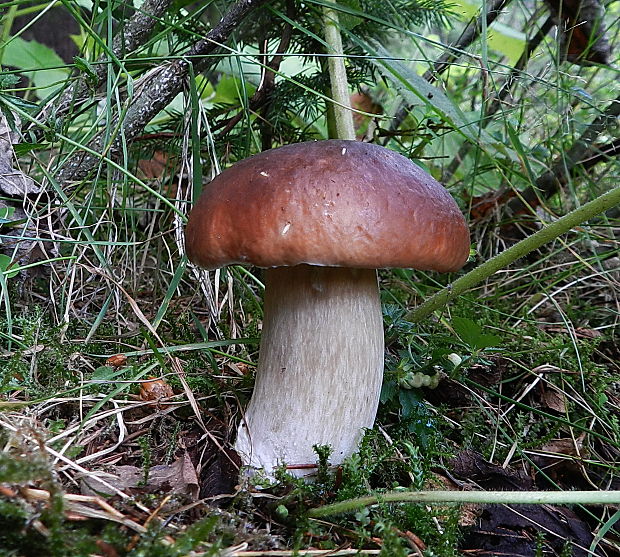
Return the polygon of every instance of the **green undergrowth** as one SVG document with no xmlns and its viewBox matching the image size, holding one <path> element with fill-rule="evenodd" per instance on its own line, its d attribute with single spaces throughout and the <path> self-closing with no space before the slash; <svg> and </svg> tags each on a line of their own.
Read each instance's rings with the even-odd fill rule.
<svg viewBox="0 0 620 557">
<path fill-rule="evenodd" d="M 0 545 L 11 555 L 90 555 L 110 546 L 119 555 L 183 555 L 194 549 L 215 555 L 223 548 L 246 542 L 257 548 L 305 548 L 334 549 L 343 545 L 382 550 L 383 555 L 408 555 L 411 551 L 411 532 L 427 546 L 425 555 L 450 556 L 459 554 L 459 541 L 467 530 L 461 507 L 450 505 L 379 504 L 325 520 L 309 519 L 306 511 L 317 506 L 385 491 L 447 488 L 444 472 L 463 451 L 473 451 L 488 462 L 510 462 L 509 467 L 528 467 L 539 488 L 571 490 L 610 485 L 620 472 L 609 456 L 620 448 L 620 423 L 610 400 L 617 393 L 618 365 L 607 356 L 614 335 L 571 334 L 562 320 L 547 322 L 530 318 L 525 308 L 515 313 L 512 302 L 499 296 L 491 307 L 470 296 L 455 301 L 446 312 L 420 325 L 407 322 L 405 306 L 411 302 L 396 273 L 393 283 L 384 283 L 384 311 L 386 342 L 386 369 L 377 426 L 366 434 L 358 452 L 337 469 L 329 468 L 329 448 L 317 447 L 318 479 L 309 483 L 281 472 L 279 485 L 253 487 L 254 479 L 240 479 L 231 496 L 216 505 L 206 503 L 195 506 L 175 495 L 143 534 L 104 519 L 68 520 L 63 495 L 74 490 L 58 473 L 50 456 L 42 457 L 41 448 L 47 439 L 76 423 L 76 405 L 65 401 L 43 417 L 25 421 L 8 406 L 4 418 L 26 433 L 2 433 L 0 483 L 10 488 L 0 496 L 0 526 L 12 524 L 12 528 L 0 527 Z M 81 337 L 83 330 L 50 327 L 39 309 L 13 317 L 13 350 L 4 354 L 2 373 L 4 393 L 17 401 L 25 388 L 32 399 L 52 401 L 65 392 L 81 396 L 96 395 L 105 409 L 111 398 L 133 400 L 139 398 L 139 381 L 151 376 L 164 377 L 178 395 L 185 389 L 162 351 L 128 358 L 126 365 L 118 369 L 106 364 L 104 355 L 118 352 L 119 344 L 105 344 L 105 324 L 96 342 L 88 345 L 68 339 Z M 245 405 L 252 387 L 252 366 L 242 374 L 224 371 L 222 353 L 178 352 L 186 380 L 203 414 L 225 445 L 236 427 L 230 412 L 237 404 Z M 151 466 L 170 463 L 195 428 L 194 412 L 187 404 L 151 421 L 148 429 L 119 462 L 139 467 L 147 486 Z M 537 455 L 542 451 L 560 452 L 566 449 L 558 440 L 578 438 L 587 475 L 568 473 Z M 196 341 L 191 315 L 183 314 L 161 330 L 170 347 Z M 147 493 L 136 487 L 129 502 L 106 495 L 107 501 L 127 517 L 135 514 L 135 502 L 154 510 L 166 493 Z M 34 486 L 50 493 L 49 502 L 31 501 L 19 486 Z M 256 345 L 248 344 L 238 349 L 232 362 L 254 361 Z M 152 347 L 147 331 L 126 338 L 126 347 Z M 83 457 L 86 447 L 77 443 L 64 453 L 69 458 Z M 103 421 L 102 441 L 113 422 Z M 99 410 L 90 403 L 86 420 Z M 39 352 L 29 351 L 30 346 L 43 346 Z M 61 451 L 62 441 L 49 446 Z M 561 456 L 569 461 L 576 456 L 568 453 Z M 36 353 L 36 373 L 31 372 Z"/>
<path fill-rule="evenodd" d="M 145 379 L 144 370 L 148 370 L 147 376 L 166 376 L 174 388 L 181 388 L 181 384 L 170 364 L 167 348 L 158 347 L 149 331 L 142 329 L 131 335 L 126 335 L 119 343 L 119 337 L 110 323 L 105 323 L 99 327 L 97 337 L 88 343 L 82 342 L 88 332 L 87 325 L 73 320 L 69 326 L 53 325 L 50 318 L 42 307 L 37 306 L 12 317 L 10 322 L 0 319 L 0 342 L 4 350 L 0 362 L 0 392 L 6 394 L 27 392 L 29 400 L 47 399 L 51 394 L 74 393 L 78 386 L 82 393 L 97 392 L 107 392 L 120 382 L 140 378 Z M 183 366 L 189 387 L 197 392 L 206 393 L 218 393 L 221 389 L 221 383 L 214 377 L 218 371 L 217 350 L 191 350 L 191 357 L 183 357 Z M 173 351 L 177 345 L 190 345 L 201 341 L 188 314 L 177 315 L 164 333 L 173 341 L 168 347 Z M 125 352 L 138 354 L 129 357 L 127 364 L 118 369 L 108 365 L 107 358 L 112 355 Z M 256 344 L 251 340 L 244 345 L 255 350 Z M 247 356 L 245 350 L 238 358 L 243 361 Z M 250 376 L 245 384 L 252 385 Z M 83 373 L 86 362 L 88 371 Z"/>
<path fill-rule="evenodd" d="M 359 547 L 380 547 L 383 555 L 408 556 L 410 548 L 406 533 L 415 532 L 433 549 L 428 555 L 457 555 L 459 507 L 430 507 L 422 505 L 381 504 L 326 521 L 313 520 L 306 517 L 307 510 L 321 504 L 363 495 L 379 489 L 407 489 L 423 487 L 428 480 L 431 463 L 412 441 L 388 442 L 384 436 L 374 431 L 366 435 L 359 451 L 335 471 L 328 466 L 329 447 L 316 447 L 319 466 L 317 479 L 312 482 L 292 477 L 283 470 L 277 475 L 279 483 L 262 491 L 271 495 L 267 501 L 255 498 L 253 489 L 242 489 L 221 509 L 201 507 L 199 511 L 172 513 L 172 520 L 154 520 L 146 531 L 140 535 L 105 521 L 76 522 L 67 520 L 64 514 L 63 488 L 47 462 L 28 457 L 4 454 L 0 459 L 0 483 L 13 486 L 13 496 L 0 495 L 0 526 L 0 545 L 8 555 L 36 556 L 44 554 L 53 557 L 86 555 L 105 549 L 129 556 L 184 556 L 191 550 L 205 551 L 205 555 L 217 555 L 220 549 L 246 541 L 268 548 L 270 541 L 264 529 L 267 522 L 271 533 L 290 547 L 301 549 L 310 545 L 322 549 L 335 549 L 345 541 Z M 35 504 L 15 486 L 35 483 L 51 494 L 51 504 Z M 112 498 L 108 501 L 122 511 L 132 505 Z M 135 500 L 148 505 L 149 497 L 137 495 Z M 183 504 L 180 500 L 171 504 L 164 514 Z M 159 497 L 149 502 L 157 506 Z"/>
</svg>

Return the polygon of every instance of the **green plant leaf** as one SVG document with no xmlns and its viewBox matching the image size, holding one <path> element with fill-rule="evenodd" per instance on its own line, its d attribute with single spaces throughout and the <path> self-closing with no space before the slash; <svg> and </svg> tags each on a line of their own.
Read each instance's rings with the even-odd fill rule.
<svg viewBox="0 0 620 557">
<path fill-rule="evenodd" d="M 17 75 L 6 73 L 0 73 L 0 89 L 7 89 L 12 87 L 19 82 L 19 78 Z"/>
<path fill-rule="evenodd" d="M 23 72 L 33 83 L 36 88 L 41 90 L 36 92 L 40 98 L 44 98 L 51 92 L 48 88 L 55 84 L 64 81 L 68 76 L 68 69 L 64 67 L 65 63 L 54 50 L 36 41 L 27 41 L 19 37 L 15 37 L 6 45 L 3 56 L 3 63 L 25 71 Z"/>
<path fill-rule="evenodd" d="M 484 333 L 482 327 L 470 319 L 462 317 L 452 317 L 452 327 L 462 341 L 474 350 L 480 350 L 496 346 L 500 344 L 502 340 L 499 336 L 491 334 Z"/>
<path fill-rule="evenodd" d="M 516 30 L 509 26 L 495 21 L 489 30 L 488 35 L 488 44 L 495 50 L 505 55 L 511 64 L 515 64 L 525 49 L 526 41 L 526 36 L 523 32 Z"/>
<path fill-rule="evenodd" d="M 457 105 L 440 89 L 432 85 L 421 76 L 378 43 L 372 41 L 367 42 L 350 35 L 352 39 L 376 58 L 373 62 L 385 78 L 391 82 L 404 100 L 411 105 L 423 104 L 438 115 L 442 121 L 448 124 L 456 131 L 472 142 L 480 146 L 492 154 L 499 154 L 514 161 L 519 160 L 515 152 L 479 126 L 478 121 L 468 121 L 465 115 Z"/>
<path fill-rule="evenodd" d="M 363 22 L 363 19 L 350 13 L 342 11 L 338 15 L 339 23 L 342 28 L 349 30 L 354 29 L 358 25 Z M 362 7 L 359 0 L 341 0 L 339 3 L 348 7 L 356 11 L 362 12 Z"/>
<path fill-rule="evenodd" d="M 93 85 L 97 83 L 98 79 L 97 75 L 92 65 L 85 59 L 76 55 L 73 59 L 77 69 L 85 73 L 88 77 L 88 81 Z"/>
<path fill-rule="evenodd" d="M 47 68 L 63 66 L 64 62 L 55 51 L 43 44 L 36 41 L 27 41 L 17 36 L 11 40 L 5 48 L 3 61 L 7 65 L 13 66 L 19 69 L 33 71 L 42 68 Z"/>
<path fill-rule="evenodd" d="M 0 226 L 7 223 L 12 222 L 12 218 L 14 213 L 14 207 L 0 207 Z"/>
<path fill-rule="evenodd" d="M 243 86 L 237 78 L 227 75 L 222 77 L 216 88 L 216 94 L 211 100 L 212 104 L 234 105 L 239 103 L 241 89 Z M 245 82 L 246 94 L 251 94 L 252 89 L 248 82 Z"/>
<path fill-rule="evenodd" d="M 49 144 L 43 143 L 34 143 L 23 142 L 13 145 L 13 148 L 16 155 L 19 156 L 25 155 L 33 151 L 40 150 L 47 148 Z"/>
<path fill-rule="evenodd" d="M 392 380 L 390 380 L 383 383 L 380 395 L 380 403 L 384 404 L 394 398 L 399 390 L 397 382 Z"/>
<path fill-rule="evenodd" d="M 401 406 L 403 418 L 407 419 L 407 426 L 409 431 L 414 434 L 420 447 L 424 450 L 429 448 L 433 436 L 436 431 L 434 424 L 429 414 L 425 404 L 421 399 L 420 395 L 414 390 L 401 389 L 399 393 L 399 401 Z"/>
<path fill-rule="evenodd" d="M 414 390 L 406 389 L 400 389 L 399 394 L 399 401 L 402 409 L 402 413 L 405 418 L 418 415 L 420 412 L 422 403 L 419 395 Z"/>
<path fill-rule="evenodd" d="M 507 56 L 511 64 L 515 63 L 523 52 L 527 40 L 525 33 L 506 24 L 501 23 L 497 20 L 488 28 L 487 39 L 488 45 L 495 50 Z M 459 14 L 461 20 L 466 21 L 479 15 L 481 10 L 485 6 L 479 1 L 473 2 L 469 2 L 465 0 L 452 0 L 453 12 Z"/>
<path fill-rule="evenodd" d="M 123 369 L 119 370 L 114 368 L 110 366 L 104 365 L 106 366 L 101 366 L 95 369 L 90 379 L 94 381 L 110 381 L 121 375 L 126 371 Z"/>
<path fill-rule="evenodd" d="M 0 271 L 4 274 L 6 278 L 12 278 L 18 274 L 19 270 L 13 271 L 9 271 L 10 266 L 14 263 L 11 257 L 4 254 L 0 254 Z"/>
<path fill-rule="evenodd" d="M 12 128 L 15 128 L 12 124 L 13 117 L 12 112 L 16 107 L 25 111 L 34 111 L 38 108 L 38 104 L 31 102 L 15 96 L 4 94 L 0 94 L 0 109 L 4 106 L 8 107 L 2 111 L 10 122 Z"/>
</svg>

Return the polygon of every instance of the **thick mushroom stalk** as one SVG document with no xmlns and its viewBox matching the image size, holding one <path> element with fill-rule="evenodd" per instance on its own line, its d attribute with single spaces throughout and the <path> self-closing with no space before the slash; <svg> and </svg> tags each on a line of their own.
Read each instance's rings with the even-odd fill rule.
<svg viewBox="0 0 620 557">
<path fill-rule="evenodd" d="M 312 445 L 330 445 L 332 449 L 330 461 L 336 465 L 355 452 L 364 428 L 372 428 L 377 411 L 383 370 L 383 328 L 376 270 L 299 265 L 266 270 L 265 311 L 259 359 L 254 392 L 239 429 L 235 448 L 244 458 L 244 463 L 271 472 L 277 465 L 286 464 L 290 466 L 314 464 L 317 458 Z"/>
</svg>

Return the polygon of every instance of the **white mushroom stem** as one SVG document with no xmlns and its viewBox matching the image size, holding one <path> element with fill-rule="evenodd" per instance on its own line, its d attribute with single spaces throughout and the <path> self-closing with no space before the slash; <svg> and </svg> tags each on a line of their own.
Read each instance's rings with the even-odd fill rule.
<svg viewBox="0 0 620 557">
<path fill-rule="evenodd" d="M 377 411 L 383 372 L 383 326 L 376 270 L 300 265 L 266 270 L 265 312 L 256 381 L 252 397 L 239 429 L 235 447 L 246 465 L 264 469 L 268 474 L 278 465 L 301 466 L 302 476 L 309 471 L 302 466 L 315 464 L 317 459 L 313 444 L 332 446 L 331 463 L 339 464 L 356 450 L 365 428 L 372 428 Z"/>
</svg>

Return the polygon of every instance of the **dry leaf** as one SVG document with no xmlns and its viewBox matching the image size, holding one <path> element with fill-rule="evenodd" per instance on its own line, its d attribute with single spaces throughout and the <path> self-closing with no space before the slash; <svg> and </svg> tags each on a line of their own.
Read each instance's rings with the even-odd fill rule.
<svg viewBox="0 0 620 557">
<path fill-rule="evenodd" d="M 558 455 L 562 455 L 574 457 L 575 456 L 579 456 L 582 448 L 582 443 L 580 439 L 574 440 L 571 438 L 562 438 L 560 439 L 555 439 L 545 443 L 541 449 L 542 452 Z"/>
<path fill-rule="evenodd" d="M 366 92 L 360 92 L 350 96 L 351 105 L 354 109 L 371 114 L 381 115 L 383 112 L 383 107 L 379 104 L 375 103 L 371 97 Z M 376 125 L 371 117 L 354 111 L 353 117 L 357 140 L 364 141 L 368 141 L 372 138 Z"/>
<path fill-rule="evenodd" d="M 472 450 L 465 450 L 449 461 L 449 465 L 454 476 L 465 479 L 467 481 L 473 481 L 480 486 L 488 490 L 504 490 L 508 489 L 521 490 L 527 490 L 532 488 L 532 482 L 530 477 L 521 469 L 506 468 L 486 461 L 482 455 Z"/>
<path fill-rule="evenodd" d="M 118 368 L 124 366 L 127 362 L 127 358 L 128 357 L 123 354 L 117 354 L 110 357 L 106 360 L 106 365 L 116 368 Z"/>
<path fill-rule="evenodd" d="M 565 414 L 566 410 L 566 397 L 562 392 L 552 387 L 545 386 L 544 384 L 540 383 L 541 393 L 541 399 L 545 406 L 550 409 L 561 414 Z"/>
<path fill-rule="evenodd" d="M 159 465 L 152 467 L 149 471 L 146 483 L 144 483 L 144 470 L 134 466 L 116 466 L 106 467 L 106 471 L 92 471 L 91 475 L 81 477 L 81 492 L 86 495 L 114 495 L 111 491 L 101 480 L 113 485 L 123 491 L 127 492 L 133 489 L 139 489 L 148 493 L 160 492 L 187 495 L 193 500 L 198 499 L 199 485 L 196 470 L 187 452 L 185 452 L 170 465 Z"/>
<path fill-rule="evenodd" d="M 567 438 L 555 439 L 546 443 L 537 451 L 531 456 L 533 462 L 554 480 L 562 483 L 566 483 L 570 486 L 574 486 L 576 479 L 581 477 L 583 473 L 579 460 L 584 457 L 583 441 L 584 435 L 577 439 Z"/>
<path fill-rule="evenodd" d="M 423 551 L 427 549 L 426 545 L 421 538 L 412 532 L 408 530 L 403 532 L 403 536 L 409 541 L 413 548 Z"/>
<path fill-rule="evenodd" d="M 468 527 L 474 526 L 478 523 L 484 509 L 484 505 L 480 504 L 465 503 L 461 505 L 460 510 L 458 522 L 459 526 L 463 528 Z"/>
<path fill-rule="evenodd" d="M 545 532 L 545 555 L 561 555 L 568 541 L 570 550 L 569 554 L 575 557 L 585 557 L 589 555 L 582 547 L 588 547 L 593 539 L 589 525 L 579 518 L 572 510 L 550 505 L 486 505 L 477 522 L 470 528 L 465 529 L 459 548 L 464 554 L 481 555 L 507 555 L 514 556 L 539 555 L 540 542 L 536 535 L 537 532 Z M 578 542 L 581 547 L 574 545 L 572 541 Z"/>
<path fill-rule="evenodd" d="M 174 396 L 174 392 L 168 383 L 163 379 L 158 379 L 153 377 L 152 380 L 143 382 L 140 387 L 139 395 L 141 400 L 146 401 L 154 401 L 158 403 L 165 399 Z"/>
<path fill-rule="evenodd" d="M 229 362 L 227 365 L 240 376 L 246 376 L 251 374 L 251 370 L 249 365 L 245 363 L 241 362 Z"/>
<path fill-rule="evenodd" d="M 125 465 L 123 466 L 112 466 L 106 467 L 106 471 L 98 470 L 94 470 L 88 475 L 80 478 L 80 483 L 81 493 L 85 495 L 114 495 L 117 493 L 110 489 L 104 482 L 113 486 L 122 491 L 126 491 L 130 488 L 135 488 L 144 479 L 144 474 L 142 469 L 134 466 Z"/>
<path fill-rule="evenodd" d="M 138 161 L 138 166 L 145 179 L 158 179 L 170 174 L 176 163 L 172 155 L 163 151 L 155 151 L 151 159 L 142 159 Z"/>
<path fill-rule="evenodd" d="M 149 473 L 148 486 L 158 486 L 158 490 L 164 489 L 168 486 L 171 493 L 188 495 L 193 500 L 197 500 L 199 491 L 199 483 L 195 468 L 188 453 L 184 452 L 182 456 L 177 459 L 170 465 L 161 465 L 152 467 Z"/>
</svg>

